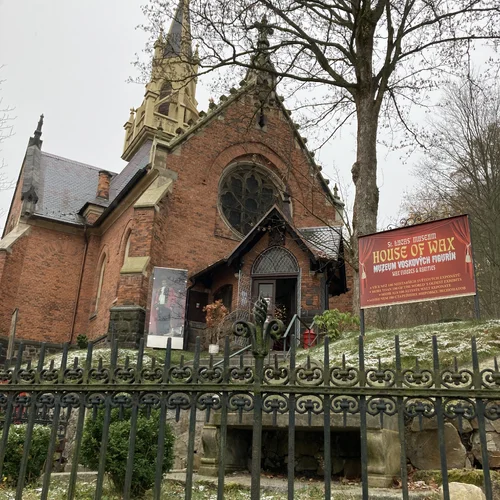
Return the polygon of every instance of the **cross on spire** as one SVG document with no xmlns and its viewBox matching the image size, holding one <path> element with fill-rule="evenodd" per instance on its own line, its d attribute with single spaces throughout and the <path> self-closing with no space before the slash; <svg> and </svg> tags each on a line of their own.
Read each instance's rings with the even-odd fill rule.
<svg viewBox="0 0 500 500">
<path fill-rule="evenodd" d="M 260 22 L 255 23 L 255 27 L 257 28 L 259 33 L 258 38 L 257 46 L 259 49 L 268 48 L 270 44 L 268 36 L 273 34 L 273 30 L 270 26 L 266 15 L 264 14 Z"/>
</svg>

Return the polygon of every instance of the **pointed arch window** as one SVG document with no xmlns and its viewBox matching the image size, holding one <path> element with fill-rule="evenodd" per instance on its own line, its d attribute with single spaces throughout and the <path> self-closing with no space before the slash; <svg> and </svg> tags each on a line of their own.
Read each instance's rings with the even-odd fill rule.
<svg viewBox="0 0 500 500">
<path fill-rule="evenodd" d="M 160 98 L 159 96 L 160 101 L 170 96 L 172 92 L 172 86 L 170 82 L 165 82 L 161 88 L 160 93 Z M 169 109 L 170 103 L 169 101 L 165 101 L 160 104 L 158 108 L 158 112 L 163 115 L 168 116 L 169 114 Z"/>
<path fill-rule="evenodd" d="M 99 273 L 98 285 L 96 294 L 95 309 L 95 313 L 97 313 L 101 297 L 104 280 L 106 264 L 106 255 L 104 255 L 102 259 L 100 268 Z"/>
<path fill-rule="evenodd" d="M 255 261 L 252 270 L 252 276 L 263 275 L 295 275 L 299 273 L 299 265 L 294 255 L 286 249 L 282 247 L 271 247 L 260 254 Z"/>
<path fill-rule="evenodd" d="M 123 262 L 125 262 L 129 256 L 131 242 L 132 236 L 132 231 L 130 230 L 129 229 L 128 234 L 126 241 L 123 259 Z"/>
</svg>

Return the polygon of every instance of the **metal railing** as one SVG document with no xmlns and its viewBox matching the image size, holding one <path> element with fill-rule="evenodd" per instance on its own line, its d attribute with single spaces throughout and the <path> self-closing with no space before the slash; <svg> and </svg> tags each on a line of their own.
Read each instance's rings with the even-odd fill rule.
<svg viewBox="0 0 500 500">
<path fill-rule="evenodd" d="M 308 328 L 307 324 L 296 314 L 294 314 L 285 331 L 281 339 L 283 343 L 283 357 L 285 361 L 288 358 L 290 350 L 289 347 L 287 350 L 287 340 L 291 335 L 292 329 L 297 321 L 303 325 L 307 329 L 312 329 L 314 325 L 314 320 Z M 230 354 L 229 359 L 231 359 L 235 357 L 243 354 L 251 349 L 251 343 L 241 349 Z M 222 360 L 215 363 L 214 362 L 214 366 L 221 366 L 224 361 Z M 270 362 L 271 351 L 269 353 L 269 357 L 268 362 Z M 318 339 L 316 335 L 314 342 L 316 343 Z M 297 337 L 297 342 L 299 342 L 301 338 Z"/>
<path fill-rule="evenodd" d="M 286 349 L 287 345 L 286 340 L 291 334 L 293 335 L 292 329 L 297 321 L 307 330 L 312 330 L 314 325 L 314 321 L 308 326 L 302 319 L 299 315 L 295 313 L 287 327 L 283 336 L 283 349 L 284 359 L 287 359 L 291 349 Z M 314 340 L 311 346 L 318 342 L 318 336 L 316 335 Z M 300 336 L 296 337 L 297 342 L 300 342 Z"/>
<path fill-rule="evenodd" d="M 189 437 L 186 450 L 186 476 L 185 499 L 192 499 L 197 413 L 204 413 L 206 421 L 218 427 L 218 446 L 213 459 L 217 472 L 217 499 L 224 499 L 225 471 L 232 453 L 227 453 L 229 428 L 248 417 L 252 427 L 251 466 L 251 499 L 258 500 L 261 494 L 260 486 L 263 430 L 285 422 L 288 439 L 287 452 L 287 498 L 293 500 L 297 484 L 295 466 L 297 429 L 313 425 L 322 432 L 324 481 L 324 499 L 330 499 L 332 491 L 332 433 L 336 429 L 359 429 L 362 498 L 368 500 L 373 477 L 380 473 L 381 463 L 394 465 L 392 460 L 384 460 L 385 449 L 372 437 L 390 427 L 402 459 L 397 470 L 387 469 L 387 477 L 400 476 L 402 499 L 409 499 L 405 428 L 408 418 L 418 423 L 431 418 L 436 421 L 444 500 L 450 500 L 444 422 L 457 420 L 459 433 L 466 421 L 475 421 L 480 444 L 485 496 L 489 500 L 493 499 L 487 443 L 486 423 L 500 418 L 500 372 L 496 359 L 493 366 L 480 369 L 475 337 L 471 341 L 472 369 L 441 365 L 437 338 L 433 338 L 430 367 L 422 367 L 417 358 L 413 367 L 403 367 L 399 338 L 394 338 L 394 361 L 386 366 L 380 363 L 365 363 L 365 337 L 359 337 L 357 355 L 350 360 L 343 354 L 331 356 L 329 339 L 325 336 L 323 358 L 315 361 L 308 356 L 302 362 L 297 359 L 295 338 L 289 327 L 290 357 L 286 366 L 264 362 L 269 350 L 269 338 L 280 338 L 286 328 L 275 321 L 265 325 L 263 320 L 255 325 L 241 322 L 235 328 L 237 334 L 251 337 L 255 364 L 230 366 L 229 341 L 227 337 L 223 364 L 215 366 L 212 358 L 202 363 L 199 338 L 196 343 L 193 365 L 172 364 L 170 339 L 162 362 L 145 357 L 143 339 L 134 362 L 127 358 L 119 364 L 119 347 L 113 342 L 109 365 L 94 356 L 93 345 L 89 344 L 85 361 L 68 360 L 69 350 L 65 345 L 60 366 L 46 364 L 44 346 L 36 367 L 22 366 L 19 360 L 14 368 L 0 367 L 0 417 L 4 424 L 0 442 L 0 478 L 2 472 L 9 432 L 19 408 L 43 409 L 52 416 L 52 431 L 46 456 L 52 457 L 56 446 L 58 425 L 62 409 L 69 408 L 78 413 L 68 486 L 67 499 L 74 499 L 85 418 L 95 418 L 96 411 L 104 412 L 99 468 L 95 485 L 95 499 L 102 499 L 111 411 L 115 408 L 131 412 L 127 463 L 122 498 L 130 500 L 134 476 L 135 426 L 138 416 L 155 410 L 160 412 L 158 433 L 150 437 L 158 449 L 153 499 L 160 499 L 162 494 L 163 464 L 162 440 L 165 432 L 167 410 L 178 420 L 183 413 L 189 421 Z M 29 416 L 15 499 L 22 500 L 25 484 L 25 475 L 35 418 Z M 50 459 L 45 462 L 40 498 L 48 499 L 53 463 Z M 23 343 L 16 359 L 22 360 Z M 378 454 L 376 464 L 371 462 L 373 453 Z"/>
</svg>

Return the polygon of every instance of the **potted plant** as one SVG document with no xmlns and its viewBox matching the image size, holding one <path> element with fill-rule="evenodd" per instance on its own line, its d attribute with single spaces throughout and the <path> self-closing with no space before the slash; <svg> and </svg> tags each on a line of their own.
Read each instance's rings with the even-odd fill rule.
<svg viewBox="0 0 500 500">
<path fill-rule="evenodd" d="M 205 306 L 203 310 L 206 314 L 206 331 L 209 344 L 208 348 L 210 354 L 217 354 L 219 351 L 219 338 L 220 334 L 219 330 L 219 326 L 229 312 L 220 299 L 214 302 Z"/>
</svg>

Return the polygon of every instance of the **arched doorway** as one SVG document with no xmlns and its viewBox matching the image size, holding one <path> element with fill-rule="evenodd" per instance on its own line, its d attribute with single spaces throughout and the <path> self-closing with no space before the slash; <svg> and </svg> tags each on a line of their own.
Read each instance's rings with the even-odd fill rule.
<svg viewBox="0 0 500 500">
<path fill-rule="evenodd" d="M 297 298 L 298 282 L 300 270 L 297 260 L 293 254 L 285 248 L 280 246 L 275 246 L 267 249 L 260 254 L 256 259 L 252 267 L 252 294 L 255 301 L 261 295 L 268 303 L 268 311 L 269 315 L 281 319 L 287 326 L 297 311 Z M 272 349 L 282 349 L 284 344 L 276 342 Z"/>
</svg>

